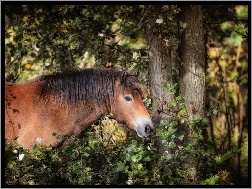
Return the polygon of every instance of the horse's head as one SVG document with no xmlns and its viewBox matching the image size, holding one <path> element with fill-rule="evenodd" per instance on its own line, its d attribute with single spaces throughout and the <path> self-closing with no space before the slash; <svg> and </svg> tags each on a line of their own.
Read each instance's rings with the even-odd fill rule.
<svg viewBox="0 0 252 189">
<path fill-rule="evenodd" d="M 111 106 L 111 112 L 117 120 L 121 122 L 125 122 L 130 128 L 136 131 L 138 136 L 142 138 L 148 138 L 152 133 L 154 129 L 150 116 L 143 103 L 143 98 L 144 90 L 143 85 L 139 83 L 136 75 L 131 75 L 125 72 L 123 72 L 119 78 L 115 81 L 114 98 L 114 102 Z"/>
</svg>

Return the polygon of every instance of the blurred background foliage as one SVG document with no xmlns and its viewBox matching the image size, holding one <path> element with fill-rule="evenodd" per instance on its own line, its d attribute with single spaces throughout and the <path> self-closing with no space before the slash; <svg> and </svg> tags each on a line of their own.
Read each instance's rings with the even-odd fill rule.
<svg viewBox="0 0 252 189">
<path fill-rule="evenodd" d="M 124 10 L 129 6 L 80 6 L 76 5 L 66 6 L 29 6 L 23 5 L 21 6 L 6 6 L 5 28 L 6 40 L 5 38 L 6 50 L 6 79 L 24 81 L 31 77 L 44 73 L 67 70 L 76 67 L 84 68 L 97 66 L 116 67 L 123 69 L 132 69 L 137 66 L 142 67 L 146 69 L 146 58 L 141 56 L 140 53 L 144 53 L 146 57 L 146 52 L 141 52 L 141 49 L 146 49 L 146 43 L 143 37 L 133 36 L 135 31 L 130 22 L 123 20 L 119 17 L 122 11 L 134 11 L 132 6 L 128 10 Z"/>
<path fill-rule="evenodd" d="M 180 11 L 176 6 L 163 6 L 162 10 L 166 17 L 166 21 L 156 18 L 152 18 L 148 9 L 149 5 L 136 5 L 132 6 L 114 5 L 5 5 L 5 80 L 15 82 L 28 80 L 42 74 L 83 68 L 98 67 L 117 68 L 131 72 L 136 69 L 140 69 L 140 80 L 148 87 L 148 50 L 144 31 L 154 23 L 162 25 L 170 36 L 176 36 L 177 30 L 176 14 Z M 224 169 L 218 176 L 214 176 L 200 183 L 207 184 L 226 183 L 242 184 L 246 183 L 248 178 L 248 80 L 248 9 L 249 5 L 203 5 L 205 34 L 207 53 L 206 57 L 207 65 L 206 69 L 207 107 L 209 125 L 208 129 L 209 137 L 214 154 L 222 160 L 223 156 L 227 157 L 223 165 Z M 77 139 L 74 148 L 82 147 L 74 155 L 72 151 L 70 157 L 72 164 L 66 162 L 62 163 L 67 169 L 52 164 L 53 160 L 60 159 L 57 155 L 58 151 L 42 151 L 41 164 L 35 159 L 30 159 L 22 165 L 22 161 L 18 161 L 14 158 L 6 162 L 6 176 L 8 184 L 55 184 L 55 178 L 59 179 L 57 183 L 77 184 L 105 184 L 181 184 L 177 179 L 162 181 L 162 174 L 158 168 L 163 166 L 161 162 L 159 166 L 155 167 L 155 161 L 161 161 L 156 158 L 154 147 L 152 151 L 142 147 L 142 142 L 114 120 L 105 117 L 90 128 L 86 135 L 90 135 L 94 145 L 82 146 L 85 138 Z M 8 146 L 6 150 L 12 152 L 10 158 L 18 155 L 12 151 L 17 148 Z M 144 100 L 149 110 L 151 106 L 151 101 L 147 96 Z M 168 41 L 164 39 L 164 43 L 178 43 L 179 39 L 173 37 L 173 41 Z M 47 179 L 37 182 L 39 177 L 43 178 L 50 173 L 51 179 Z M 225 154 L 234 149 L 242 149 L 229 156 Z M 227 171 L 231 173 L 231 181 L 226 179 Z M 26 153 L 24 149 L 19 149 L 18 154 Z M 106 158 L 101 161 L 104 165 L 99 164 L 98 158 Z M 176 178 L 170 173 L 166 173 L 169 178 Z M 102 171 L 93 170 L 100 166 Z M 178 72 L 178 67 L 174 67 L 174 72 Z M 58 172 L 49 168 L 59 168 Z M 47 161 L 48 154 L 52 156 Z M 82 171 L 76 171 L 80 166 Z M 65 151 L 71 149 L 66 147 Z M 135 159 L 132 164 L 133 155 Z"/>
</svg>

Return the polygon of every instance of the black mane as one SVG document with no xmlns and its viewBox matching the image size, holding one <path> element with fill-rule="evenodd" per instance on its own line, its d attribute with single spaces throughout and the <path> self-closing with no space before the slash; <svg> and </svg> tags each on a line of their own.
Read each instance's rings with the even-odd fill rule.
<svg viewBox="0 0 252 189">
<path fill-rule="evenodd" d="M 120 79 L 122 84 L 129 87 L 138 89 L 139 84 L 140 84 L 136 77 L 131 75 L 126 72 L 116 70 L 112 69 L 85 69 L 83 70 L 78 70 L 72 71 L 65 73 L 57 73 L 52 75 L 48 75 L 40 76 L 34 80 L 34 82 L 41 81 L 45 82 L 44 88 L 42 89 L 40 97 L 41 97 L 45 100 L 53 99 L 53 101 L 56 101 L 61 104 L 76 104 L 82 102 L 84 103 L 91 100 L 98 102 L 103 102 L 107 99 L 113 98 L 114 94 L 114 88 L 116 79 Z"/>
</svg>

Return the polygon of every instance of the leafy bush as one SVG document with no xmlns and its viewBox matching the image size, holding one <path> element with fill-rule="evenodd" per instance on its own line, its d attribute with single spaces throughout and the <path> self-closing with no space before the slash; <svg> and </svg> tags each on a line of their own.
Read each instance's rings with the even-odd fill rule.
<svg viewBox="0 0 252 189">
<path fill-rule="evenodd" d="M 127 134 L 127 140 L 122 141 L 113 146 L 96 134 L 94 127 L 90 127 L 80 138 L 72 137 L 67 137 L 68 145 L 64 147 L 42 147 L 35 145 L 31 153 L 21 147 L 11 144 L 6 145 L 5 152 L 6 157 L 5 162 L 5 185 L 105 185 L 109 184 L 116 185 L 152 185 L 205 184 L 227 184 L 229 175 L 228 171 L 223 171 L 221 165 L 229 157 L 233 155 L 236 151 L 230 152 L 227 154 L 216 156 L 212 152 L 207 150 L 204 145 L 200 146 L 197 142 L 191 144 L 187 146 L 178 145 L 178 142 L 184 139 L 183 134 L 178 134 L 177 126 L 178 122 L 174 121 L 169 124 L 164 121 L 161 121 L 159 129 L 151 142 L 147 143 L 135 138 L 132 134 Z M 183 163 L 188 159 L 193 160 L 197 159 L 197 168 L 206 175 L 198 175 L 203 180 L 199 181 L 187 180 L 191 167 Z M 158 151 L 155 146 L 155 138 L 160 136 L 166 149 L 162 154 L 157 153 Z M 206 124 L 201 120 L 197 120 L 192 125 L 193 129 Z M 201 141 L 200 133 L 195 129 L 195 136 L 197 132 L 198 141 Z M 166 131 L 162 130 L 165 126 L 169 126 Z"/>
<path fill-rule="evenodd" d="M 35 145 L 31 153 L 21 147 L 11 144 L 6 145 L 5 152 L 6 152 L 5 171 L 5 184 L 8 185 L 78 185 L 87 184 L 132 184 L 137 183 L 141 184 L 148 172 L 148 165 L 151 160 L 150 153 L 144 146 L 135 140 L 132 140 L 129 144 L 127 140 L 115 146 L 108 146 L 104 145 L 103 140 L 96 135 L 93 128 L 90 128 L 81 138 L 69 137 L 65 137 L 69 144 L 65 147 L 42 147 Z M 147 183 L 148 179 L 144 181 Z"/>
</svg>

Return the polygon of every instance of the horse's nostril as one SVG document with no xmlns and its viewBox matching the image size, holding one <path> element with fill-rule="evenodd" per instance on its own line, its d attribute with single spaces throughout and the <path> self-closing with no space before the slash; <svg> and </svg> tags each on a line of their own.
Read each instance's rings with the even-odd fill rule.
<svg viewBox="0 0 252 189">
<path fill-rule="evenodd" d="M 145 129 L 145 133 L 149 133 L 149 134 L 153 132 L 153 129 L 148 125 L 146 125 Z"/>
</svg>

